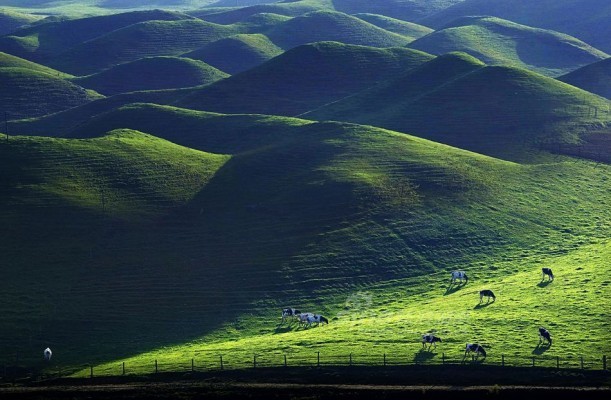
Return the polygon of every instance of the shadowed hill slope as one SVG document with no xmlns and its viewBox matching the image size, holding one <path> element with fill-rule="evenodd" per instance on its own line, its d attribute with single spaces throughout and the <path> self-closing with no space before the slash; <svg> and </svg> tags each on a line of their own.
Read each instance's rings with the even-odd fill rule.
<svg viewBox="0 0 611 400">
<path fill-rule="evenodd" d="M 39 20 L 42 18 L 36 15 L 28 14 L 0 8 L 0 36 L 9 34 L 19 29 L 19 28 Z"/>
<path fill-rule="evenodd" d="M 218 25 L 194 19 L 174 21 L 147 21 L 128 26 L 74 47 L 52 60 L 48 64 L 58 69 L 78 75 L 91 74 L 113 66 L 119 64 L 136 60 L 144 57 L 161 56 L 177 56 L 193 50 L 213 41 L 238 33 L 235 28 Z"/>
<path fill-rule="evenodd" d="M 416 22 L 435 28 L 442 28 L 447 24 L 460 17 L 475 15 L 488 15 L 498 17 L 529 26 L 546 29 L 551 29 L 571 35 L 607 53 L 611 52 L 611 4 L 605 0 L 540 0 L 535 2 L 528 0 L 467 0 Z"/>
<path fill-rule="evenodd" d="M 45 73 L 59 77 L 64 78 L 71 77 L 71 75 L 64 73 L 37 63 L 32 62 L 12 55 L 6 53 L 0 52 L 0 68 L 22 68 Z"/>
<path fill-rule="evenodd" d="M 322 41 L 336 41 L 348 44 L 353 44 L 377 47 L 389 47 L 406 45 L 410 40 L 409 38 L 390 32 L 355 17 L 342 13 L 330 11 L 318 11 L 296 17 L 270 30 L 267 35 L 274 43 L 286 50 L 303 44 Z"/>
<path fill-rule="evenodd" d="M 522 157 L 521 151 L 515 152 L 515 146 L 537 146 L 543 143 L 575 143 L 588 126 L 609 122 L 608 103 L 605 99 L 550 78 L 521 69 L 506 67 L 485 67 L 475 59 L 461 53 L 452 53 L 440 57 L 388 83 L 326 106 L 304 116 L 308 118 L 341 120 L 374 125 L 416 134 L 440 142 L 503 158 Z"/>
<path fill-rule="evenodd" d="M 379 14 L 407 21 L 417 21 L 429 15 L 433 15 L 437 12 L 458 3 L 464 0 L 378 0 L 374 1 L 366 0 L 333 0 L 334 8 L 338 11 L 344 12 L 348 14 L 363 13 L 368 13 Z"/>
<path fill-rule="evenodd" d="M 104 35 L 121 28 L 140 22 L 154 20 L 162 20 L 173 21 L 193 18 L 184 14 L 155 10 L 124 13 L 105 16 L 92 17 L 45 23 L 16 31 L 11 36 L 0 37 L 0 51 L 4 51 L 17 56 L 34 61 L 44 62 L 77 45 Z"/>
<path fill-rule="evenodd" d="M 611 99 L 611 58 L 606 59 L 586 66 L 558 78 L 559 80 L 572 85 L 607 98 L 607 99 Z"/>
<path fill-rule="evenodd" d="M 96 74 L 72 80 L 84 87 L 90 88 L 105 95 L 111 95 L 133 91 L 166 89 L 191 87 L 211 83 L 229 76 L 229 75 L 203 62 L 180 57 L 150 57 L 117 66 Z"/>
<path fill-rule="evenodd" d="M 573 162 L 536 167 L 522 166 L 378 128 L 341 123 L 317 123 L 295 119 L 253 115 L 222 115 L 150 105 L 135 105 L 116 110 L 80 128 L 85 136 L 111 124 L 143 124 L 176 144 L 133 132 L 107 135 L 92 139 L 58 139 L 19 137 L 0 142 L 0 179 L 10 195 L 0 198 L 2 223 L 3 265 L 13 266 L 0 283 L 6 300 L 1 305 L 7 330 L 1 341 L 26 355 L 46 340 L 65 350 L 65 363 L 116 359 L 136 352 L 191 341 L 225 323 L 234 338 L 252 335 L 239 314 L 265 310 L 272 314 L 287 300 L 325 311 L 336 310 L 353 291 L 376 283 L 388 284 L 468 265 L 485 273 L 495 260 L 513 261 L 527 254 L 543 256 L 550 245 L 559 250 L 571 249 L 586 237 L 608 237 L 606 225 L 595 224 L 608 211 L 609 199 L 600 193 L 610 184 L 602 180 L 600 170 Z M 33 333 L 31 342 L 22 340 L 34 322 L 45 334 Z M 187 142 L 205 154 L 177 146 Z M 28 245 L 29 252 L 18 251 L 19 245 Z M 20 295 L 29 287 L 27 303 Z"/>
<path fill-rule="evenodd" d="M 528 27 L 494 17 L 465 17 L 457 20 L 437 31 L 410 44 L 410 47 L 438 55 L 454 51 L 460 51 L 468 53 L 490 65 L 505 65 L 526 68 L 548 76 L 556 76 L 564 74 L 588 64 L 607 58 L 608 55 L 571 36 L 552 31 Z"/>
<path fill-rule="evenodd" d="M 191 12 L 190 14 L 207 21 L 222 24 L 231 24 L 243 21 L 256 14 L 275 14 L 293 17 L 322 9 L 334 9 L 328 0 L 298 0 L 300 1 L 282 2 L 277 2 L 273 4 L 262 4 L 227 10 L 220 9 L 220 12 L 211 12 L 204 9 L 202 12 Z"/>
<path fill-rule="evenodd" d="M 265 36 L 261 34 L 240 34 L 213 42 L 195 51 L 184 54 L 183 57 L 186 57 L 203 61 L 222 71 L 232 74 L 245 71 L 261 64 L 276 56 L 281 54 L 283 50 L 275 45 Z"/>
<path fill-rule="evenodd" d="M 37 117 L 84 104 L 102 96 L 92 91 L 87 90 L 60 77 L 43 72 L 22 68 L 0 68 L 0 82 L 2 82 L 2 91 L 0 91 L 0 106 L 7 114 L 10 119 Z"/>
<path fill-rule="evenodd" d="M 433 32 L 433 29 L 413 23 L 377 14 L 359 13 L 361 14 L 352 14 L 356 17 L 379 27 L 388 31 L 399 34 L 408 38 L 415 40 L 432 32 Z"/>
<path fill-rule="evenodd" d="M 279 56 L 258 67 L 195 91 L 176 104 L 182 107 L 227 113 L 257 113 L 281 115 L 297 115 L 310 109 L 351 94 L 397 75 L 426 61 L 430 60 L 432 56 L 422 52 L 400 48 L 381 49 L 330 42 L 323 42 L 298 47 Z"/>
</svg>

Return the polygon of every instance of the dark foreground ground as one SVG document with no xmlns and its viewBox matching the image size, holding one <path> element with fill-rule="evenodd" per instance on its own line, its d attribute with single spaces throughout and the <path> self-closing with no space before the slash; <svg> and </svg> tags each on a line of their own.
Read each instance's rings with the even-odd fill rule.
<svg viewBox="0 0 611 400">
<path fill-rule="evenodd" d="M 568 399 L 611 399 L 611 374 L 607 371 L 562 370 L 535 368 L 516 368 L 484 366 L 403 366 L 399 367 L 345 367 L 260 369 L 244 371 L 220 371 L 204 373 L 166 374 L 109 378 L 40 380 L 29 382 L 4 382 L 0 388 L 0 399 L 55 399 L 59 400 L 104 399 L 181 399 L 185 400 L 200 399 L 291 399 L 300 400 L 331 399 L 371 399 L 375 400 L 406 399 L 514 399 L 523 400 L 531 398 Z"/>
</svg>

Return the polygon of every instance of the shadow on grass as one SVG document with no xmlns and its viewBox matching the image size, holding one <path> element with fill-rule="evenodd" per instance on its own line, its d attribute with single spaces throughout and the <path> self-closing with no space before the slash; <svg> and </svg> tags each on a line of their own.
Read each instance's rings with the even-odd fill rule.
<svg viewBox="0 0 611 400">
<path fill-rule="evenodd" d="M 477 357 L 466 355 L 462 358 L 461 364 L 467 364 L 476 365 L 483 364 L 486 358 L 485 356 L 483 357 Z"/>
<path fill-rule="evenodd" d="M 548 281 L 542 281 L 537 284 L 538 287 L 543 288 L 548 286 L 552 281 L 546 280 Z"/>
<path fill-rule="evenodd" d="M 458 291 L 465 286 L 466 286 L 466 283 L 462 284 L 454 285 L 453 284 L 449 285 L 444 294 L 444 296 L 452 294 Z"/>
<path fill-rule="evenodd" d="M 426 349 L 422 349 L 417 353 L 415 354 L 414 359 L 414 363 L 425 363 L 429 361 L 434 358 L 437 354 L 433 352 L 428 350 L 428 348 Z"/>
<path fill-rule="evenodd" d="M 293 330 L 293 326 L 292 324 L 290 325 L 281 325 L 276 327 L 273 333 L 274 334 L 280 334 L 289 332 Z"/>
<path fill-rule="evenodd" d="M 549 350 L 551 346 L 548 344 L 543 344 L 543 345 L 540 343 L 533 349 L 532 354 L 538 355 L 542 355 L 544 353 L 548 350 Z"/>
<path fill-rule="evenodd" d="M 475 309 L 481 309 L 486 307 L 494 303 L 496 301 L 490 301 L 492 302 L 481 303 L 483 302 L 478 303 L 474 308 Z"/>
</svg>

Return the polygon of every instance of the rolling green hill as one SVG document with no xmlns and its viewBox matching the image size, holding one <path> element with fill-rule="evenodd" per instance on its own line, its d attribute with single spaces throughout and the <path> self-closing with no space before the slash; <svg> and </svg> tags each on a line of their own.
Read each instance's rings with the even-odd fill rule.
<svg viewBox="0 0 611 400">
<path fill-rule="evenodd" d="M 438 55 L 454 51 L 460 51 L 468 53 L 490 65 L 502 65 L 526 68 L 548 76 L 558 76 L 569 72 L 591 63 L 607 58 L 608 55 L 570 36 L 552 31 L 528 27 L 494 17 L 465 17 L 457 20 L 437 31 L 410 44 L 410 47 Z"/>
<path fill-rule="evenodd" d="M 240 34 L 213 42 L 195 51 L 184 54 L 183 57 L 186 57 L 203 61 L 217 68 L 230 74 L 233 74 L 244 71 L 259 65 L 282 53 L 284 51 L 275 45 L 265 36 L 261 34 Z"/>
<path fill-rule="evenodd" d="M 401 20 L 381 15 L 375 14 L 361 13 L 352 15 L 388 31 L 393 32 L 414 40 L 433 32 L 433 29 L 424 26 Z"/>
<path fill-rule="evenodd" d="M 246 33 L 265 33 L 272 28 L 281 24 L 291 19 L 293 17 L 278 14 L 268 13 L 258 13 L 250 16 L 237 23 L 234 24 Z"/>
<path fill-rule="evenodd" d="M 604 332 L 598 346 L 586 346 L 578 339 L 583 327 L 603 333 L 595 316 L 607 315 L 604 302 L 585 299 L 582 285 L 568 287 L 565 278 L 575 284 L 575 262 L 584 269 L 577 276 L 591 279 L 592 297 L 606 298 L 605 274 L 589 274 L 603 261 L 609 234 L 607 165 L 560 158 L 540 165 L 523 166 L 374 127 L 253 115 L 223 115 L 142 104 L 117 109 L 81 127 L 82 136 L 92 136 L 111 125 L 142 124 L 173 143 L 125 129 L 89 139 L 61 139 L 18 137 L 0 141 L 0 179 L 8 195 L 1 198 L 3 265 L 12 265 L 0 283 L 4 295 L 1 344 L 19 351 L 21 360 L 38 359 L 40 345 L 51 343 L 65 370 L 81 363 L 117 362 L 125 357 L 142 354 L 142 363 L 157 355 L 166 367 L 188 351 L 192 358 L 223 352 L 231 366 L 238 356 L 252 357 L 252 352 L 274 349 L 295 354 L 320 350 L 336 356 L 351 348 L 354 353 L 404 348 L 425 329 L 442 329 L 456 347 L 471 335 L 510 356 L 522 351 L 511 347 L 511 340 L 490 335 L 511 332 L 521 320 L 526 333 L 542 316 L 526 304 L 535 304 L 552 291 L 565 293 L 564 311 L 545 314 L 557 329 L 572 326 L 557 348 L 565 354 L 597 355 L 606 349 Z M 279 308 L 287 303 L 325 314 L 332 319 L 330 326 L 310 331 L 276 329 Z M 447 291 L 448 272 L 456 268 L 467 269 L 474 277 L 465 290 Z M 475 290 L 486 285 L 499 291 L 497 303 L 479 310 Z M 558 267 L 556 282 L 537 289 L 541 265 Z M 350 310 L 351 298 L 372 299 L 361 312 L 372 313 L 375 321 Z M 499 322 L 495 306 L 503 311 L 504 323 Z M 136 360 L 130 359 L 127 368 L 136 368 Z"/>
<path fill-rule="evenodd" d="M 611 99 L 611 58 L 607 58 L 607 59 L 588 65 L 558 78 L 559 80 L 572 85 L 607 98 L 607 99 Z"/>
<path fill-rule="evenodd" d="M 330 11 L 318 11 L 296 17 L 270 30 L 267 35 L 274 43 L 286 50 L 303 44 L 321 41 L 336 41 L 348 44 L 353 44 L 377 47 L 384 47 L 403 46 L 410 42 L 409 38 L 387 31 L 360 19 L 342 13 Z"/>
<path fill-rule="evenodd" d="M 524 147 L 538 146 L 542 143 L 577 143 L 587 127 L 609 122 L 608 103 L 605 99 L 550 78 L 525 70 L 509 67 L 485 67 L 477 60 L 462 53 L 450 53 L 429 62 L 392 81 L 313 111 L 303 116 L 323 120 L 338 120 L 369 124 L 411 133 L 437 141 L 506 159 L 523 159 Z"/>
<path fill-rule="evenodd" d="M 59 77 L 66 78 L 72 76 L 64 73 L 42 65 L 11 55 L 6 53 L 0 52 L 0 68 L 22 68 L 45 73 Z"/>
<path fill-rule="evenodd" d="M 322 42 L 302 46 L 286 52 L 260 66 L 195 91 L 175 104 L 186 108 L 227 113 L 258 113 L 280 115 L 296 115 L 349 95 L 381 82 L 431 59 L 430 55 L 414 50 L 399 48 L 381 49 L 330 42 Z"/>
<path fill-rule="evenodd" d="M 217 12 L 211 12 L 205 9 L 201 13 L 195 12 L 191 12 L 190 14 L 208 21 L 221 24 L 232 24 L 243 21 L 248 18 L 254 15 L 264 13 L 268 13 L 294 17 L 318 10 L 325 9 L 333 10 L 333 7 L 330 0 L 297 0 L 299 1 L 281 2 L 270 4 L 262 4 L 226 10 L 221 9 Z"/>
<path fill-rule="evenodd" d="M 75 46 L 124 27 L 144 21 L 159 20 L 175 21 L 193 18 L 183 14 L 154 10 L 152 11 L 142 11 L 116 14 L 112 15 L 72 19 L 46 23 L 19 30 L 10 35 L 0 38 L 0 51 L 4 51 L 17 56 L 34 61 L 46 61 Z"/>
<path fill-rule="evenodd" d="M 84 104 L 102 96 L 92 91 L 87 90 L 60 77 L 43 72 L 22 68 L 0 68 L 0 82 L 2 82 L 2 90 L 0 94 L 0 106 L 6 113 L 9 119 L 14 119 L 41 116 Z"/>
<path fill-rule="evenodd" d="M 460 3 L 464 0 L 379 0 L 375 1 L 363 0 L 333 0 L 334 8 L 338 11 L 344 12 L 348 14 L 367 13 L 379 14 L 407 21 L 417 21 L 429 15 L 433 15 L 437 12 L 458 3 Z"/>
<path fill-rule="evenodd" d="M 143 90 L 154 90 L 191 87 L 208 84 L 227 77 L 229 75 L 203 62 L 187 58 L 171 57 L 150 57 L 117 66 L 93 75 L 74 79 L 73 82 L 96 91 L 105 95 L 112 95 L 120 93 Z"/>
<path fill-rule="evenodd" d="M 14 11 L 7 9 L 0 8 L 0 36 L 9 34 L 15 31 L 21 27 L 28 24 L 32 23 L 41 19 L 42 17 L 30 14 L 23 13 Z"/>
<path fill-rule="evenodd" d="M 122 63 L 133 61 L 146 57 L 161 56 L 177 56 L 201 47 L 206 44 L 237 33 L 235 28 L 218 25 L 198 20 L 193 19 L 174 21 L 150 21 L 138 23 L 112 32 L 77 46 L 50 61 L 48 65 L 78 75 L 91 74 Z"/>
<path fill-rule="evenodd" d="M 611 37 L 611 4 L 605 0 L 542 0 L 535 2 L 527 0 L 467 0 L 416 22 L 435 28 L 442 28 L 447 24 L 459 17 L 477 15 L 488 15 L 498 17 L 518 23 L 539 28 L 550 29 L 571 35 L 607 53 L 611 52 L 611 43 L 608 38 Z"/>
</svg>

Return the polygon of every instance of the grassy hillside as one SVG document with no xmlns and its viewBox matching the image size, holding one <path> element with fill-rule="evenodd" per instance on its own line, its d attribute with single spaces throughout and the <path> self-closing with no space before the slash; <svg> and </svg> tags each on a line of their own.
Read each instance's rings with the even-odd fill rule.
<svg viewBox="0 0 611 400">
<path fill-rule="evenodd" d="M 379 0 L 375 1 L 361 0 L 333 0 L 333 5 L 336 10 L 350 14 L 361 13 L 368 13 L 379 14 L 407 21 L 416 21 L 458 3 L 460 3 L 464 0 Z"/>
<path fill-rule="evenodd" d="M 281 2 L 270 4 L 263 4 L 237 8 L 228 10 L 221 9 L 217 12 L 211 12 L 205 9 L 200 13 L 191 11 L 191 15 L 198 17 L 211 22 L 223 24 L 233 24 L 244 20 L 254 15 L 264 13 L 268 13 L 294 17 L 318 10 L 325 9 L 333 10 L 332 0 L 297 0 L 299 1 Z"/>
<path fill-rule="evenodd" d="M 282 53 L 284 51 L 274 44 L 265 36 L 261 34 L 240 34 L 213 42 L 195 51 L 184 54 L 183 57 L 186 57 L 203 61 L 217 68 L 230 74 L 241 72 L 257 66 Z"/>
<path fill-rule="evenodd" d="M 84 136 L 114 124 L 143 124 L 176 144 L 130 132 L 126 140 L 116 133 L 92 139 L 13 138 L 0 142 L 3 187 L 11 194 L 2 198 L 3 242 L 2 265 L 12 265 L 0 284 L 7 299 L 3 304 L 3 344 L 20 353 L 20 360 L 38 359 L 40 345 L 51 344 L 62 367 L 80 363 L 113 361 L 154 350 L 173 357 L 169 350 L 200 355 L 222 351 L 231 360 L 238 347 L 251 358 L 253 351 L 272 349 L 308 352 L 330 347 L 331 334 L 340 341 L 333 352 L 379 349 L 408 344 L 406 322 L 419 335 L 421 329 L 444 329 L 457 346 L 465 338 L 453 329 L 470 329 L 476 340 L 510 351 L 509 339 L 489 338 L 485 333 L 503 333 L 520 320 L 535 322 L 535 309 L 525 312 L 516 298 L 524 298 L 522 287 L 537 289 L 541 264 L 560 268 L 556 282 L 540 290 L 554 289 L 577 259 L 586 273 L 597 266 L 584 256 L 603 257 L 602 248 L 579 248 L 588 244 L 603 245 L 609 236 L 607 165 L 561 159 L 538 166 L 522 166 L 373 127 L 252 115 L 228 116 L 148 105 L 135 105 L 118 110 L 81 127 Z M 308 332 L 275 331 L 280 306 L 291 304 L 331 316 L 331 326 Z M 463 267 L 473 275 L 473 291 L 486 281 L 500 294 L 496 304 L 478 310 L 470 287 L 444 296 L 449 270 Z M 604 314 L 604 287 L 597 301 L 580 300 L 574 304 L 582 310 L 579 316 L 572 312 L 547 314 L 554 335 L 580 318 L 586 329 L 601 330 L 593 315 Z M 377 291 L 365 312 L 376 312 L 383 324 L 353 320 L 354 313 L 339 313 L 363 293 Z M 582 346 L 573 327 L 558 349 L 570 354 L 601 352 L 601 346 Z M 490 328 L 499 316 L 491 311 L 497 306 L 514 315 L 498 328 Z M 427 315 L 413 311 L 423 303 L 431 305 Z M 474 314 L 453 324 L 463 308 Z M 178 146 L 185 144 L 204 151 L 206 155 Z M 606 282 L 601 273 L 590 282 Z M 583 287 L 569 292 L 583 295 Z M 179 348 L 185 342 L 197 347 Z M 572 257 L 563 261 L 553 255 Z M 26 245 L 31 252 L 17 250 Z"/>
<path fill-rule="evenodd" d="M 0 105 L 10 120 L 14 119 L 41 116 L 84 104 L 102 96 L 92 91 L 86 90 L 80 86 L 74 84 L 63 78 L 29 69 L 13 67 L 9 68 L 0 68 L 0 80 L 2 84 L 2 90 L 0 94 Z"/>
<path fill-rule="evenodd" d="M 318 11 L 296 17 L 272 29 L 267 35 L 274 43 L 287 50 L 302 44 L 321 41 L 336 41 L 344 43 L 380 47 L 403 46 L 410 42 L 409 38 L 387 31 L 360 19 L 342 13 L 330 11 Z"/>
<path fill-rule="evenodd" d="M 182 107 L 227 113 L 258 113 L 280 115 L 296 115 L 364 89 L 419 65 L 431 59 L 430 55 L 417 51 L 402 48 L 380 49 L 362 46 L 348 45 L 335 42 L 322 42 L 302 46 L 286 52 L 262 65 L 227 79 L 195 91 L 176 104 Z"/>
<path fill-rule="evenodd" d="M 124 27 L 144 21 L 157 20 L 164 20 L 171 21 L 182 20 L 192 18 L 183 14 L 153 10 L 83 18 L 72 19 L 46 23 L 19 30 L 10 35 L 0 38 L 0 50 L 24 58 L 34 61 L 45 61 L 75 46 Z"/>
<path fill-rule="evenodd" d="M 0 52 L 0 68 L 19 68 L 28 69 L 34 71 L 46 73 L 57 77 L 66 78 L 73 76 L 42 65 L 11 55 L 6 53 Z"/>
<path fill-rule="evenodd" d="M 425 37 L 411 43 L 409 47 L 439 55 L 454 51 L 460 51 L 468 53 L 490 65 L 502 65 L 526 68 L 548 76 L 558 76 L 569 72 L 591 63 L 607 58 L 608 55 L 573 37 L 553 31 L 534 28 L 493 17 L 464 17 Z"/>
<path fill-rule="evenodd" d="M 49 64 L 54 67 L 77 75 L 82 75 L 94 73 L 118 64 L 137 60 L 144 57 L 161 56 L 177 56 L 201 47 L 206 44 L 237 33 L 235 28 L 218 25 L 198 20 L 192 19 L 190 20 L 168 21 L 147 21 L 128 26 L 74 47 L 68 51 L 53 59 Z"/>
<path fill-rule="evenodd" d="M 438 58 L 388 83 L 306 114 L 307 118 L 342 120 L 374 125 L 411 133 L 455 146 L 503 158 L 524 157 L 523 148 L 544 143 L 579 143 L 579 137 L 590 126 L 609 122 L 608 101 L 602 98 L 558 81 L 526 70 L 508 67 L 484 67 L 477 60 L 460 53 L 452 53 Z"/>
<path fill-rule="evenodd" d="M 357 14 L 354 14 L 354 16 L 388 31 L 393 32 L 414 40 L 433 32 L 431 28 L 405 21 L 377 14 L 361 13 Z"/>
<path fill-rule="evenodd" d="M 608 38 L 611 37 L 611 4 L 605 0 L 543 0 L 535 2 L 527 0 L 467 0 L 416 22 L 435 28 L 442 28 L 447 24 L 459 17 L 474 15 L 488 15 L 498 17 L 529 26 L 547 29 L 551 29 L 571 35 L 607 53 L 611 52 L 611 43 Z"/>
<path fill-rule="evenodd" d="M 73 81 L 85 87 L 93 89 L 105 95 L 111 95 L 140 90 L 154 90 L 191 87 L 211 83 L 229 76 L 229 75 L 203 62 L 180 57 L 150 57 L 117 66 L 93 75 L 75 79 Z"/>
<path fill-rule="evenodd" d="M 12 33 L 21 27 L 28 24 L 32 23 L 41 19 L 42 17 L 30 14 L 13 11 L 9 9 L 0 8 L 0 36 Z"/>
<path fill-rule="evenodd" d="M 606 59 L 586 66 L 558 78 L 560 80 L 564 82 L 604 97 L 611 100 L 611 58 Z"/>
</svg>

